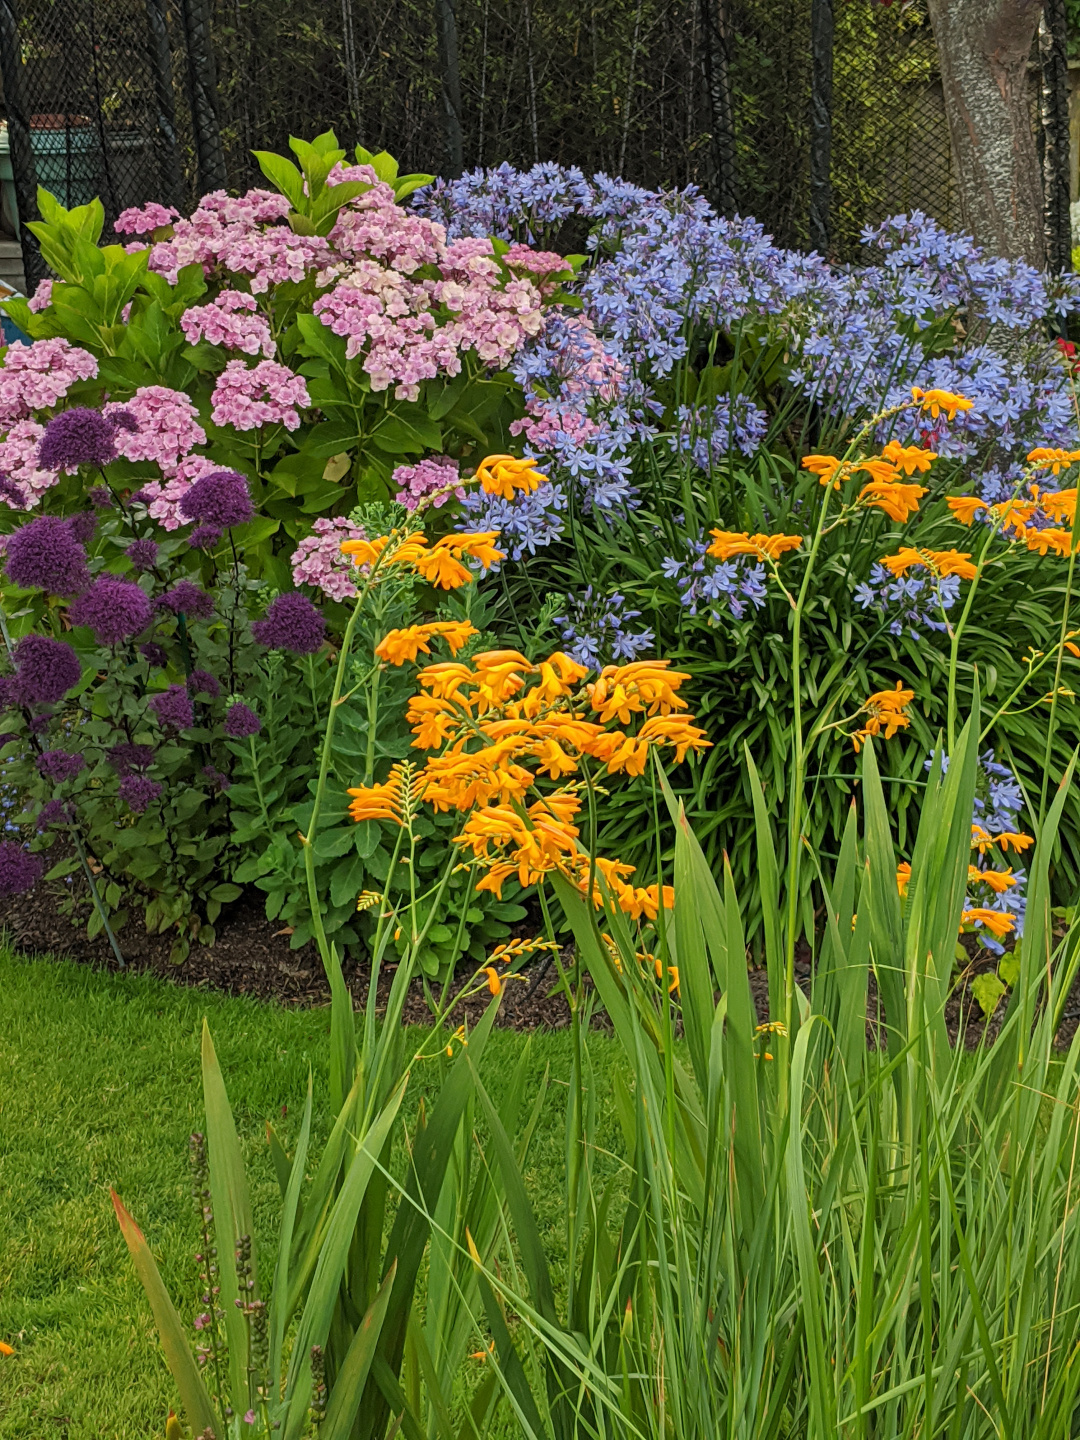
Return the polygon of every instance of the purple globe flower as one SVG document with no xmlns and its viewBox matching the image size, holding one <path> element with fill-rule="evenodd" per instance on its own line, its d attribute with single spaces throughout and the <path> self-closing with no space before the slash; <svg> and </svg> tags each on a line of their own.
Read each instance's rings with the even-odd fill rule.
<svg viewBox="0 0 1080 1440">
<path fill-rule="evenodd" d="M 86 626 L 92 629 L 99 644 L 116 645 L 146 629 L 152 619 L 153 613 L 150 601 L 143 590 L 134 582 L 106 574 L 98 577 L 91 585 L 70 607 L 69 617 L 73 625 Z"/>
<path fill-rule="evenodd" d="M 56 783 L 62 783 L 76 777 L 85 768 L 85 759 L 83 755 L 70 753 L 61 749 L 57 749 L 44 752 L 38 756 L 35 763 L 40 774 Z"/>
<path fill-rule="evenodd" d="M 220 685 L 216 678 L 210 672 L 200 669 L 193 669 L 186 683 L 190 695 L 204 694 L 212 699 L 218 698 L 221 692 Z"/>
<path fill-rule="evenodd" d="M 164 669 L 168 664 L 168 654 L 163 646 L 155 642 L 146 642 L 139 647 L 140 652 L 151 666 Z"/>
<path fill-rule="evenodd" d="M 150 804 L 161 795 L 163 787 L 161 783 L 155 781 L 144 775 L 129 775 L 122 779 L 119 786 L 119 796 L 133 813 L 140 814 L 144 813 Z"/>
<path fill-rule="evenodd" d="M 14 682 L 12 677 L 3 675 L 0 679 L 0 713 L 9 710 L 17 703 L 14 692 Z"/>
<path fill-rule="evenodd" d="M 41 877 L 44 867 L 40 856 L 30 854 L 14 841 L 2 841 L 0 845 L 0 897 L 7 898 L 30 891 Z"/>
<path fill-rule="evenodd" d="M 325 635 L 325 620 L 312 602 L 297 590 L 282 595 L 273 601 L 263 620 L 252 623 L 252 634 L 259 643 L 269 649 L 286 649 L 299 655 L 313 654 L 322 645 Z"/>
<path fill-rule="evenodd" d="M 36 829 L 41 832 L 54 825 L 65 825 L 70 823 L 72 818 L 63 802 L 57 798 L 48 801 L 43 805 L 36 818 Z"/>
<path fill-rule="evenodd" d="M 184 686 L 177 684 L 169 686 L 167 690 L 153 696 L 150 700 L 150 707 L 155 713 L 160 724 L 182 730 L 191 728 L 194 723 L 194 714 L 190 699 Z"/>
<path fill-rule="evenodd" d="M 52 471 L 75 471 L 81 464 L 104 465 L 116 457 L 115 424 L 101 412 L 84 407 L 74 407 L 58 414 L 48 421 L 39 448 L 38 457 L 40 468 Z"/>
<path fill-rule="evenodd" d="M 139 429 L 138 421 L 131 410 L 124 408 L 113 411 L 109 418 L 114 430 L 123 430 L 130 433 L 136 433 Z"/>
<path fill-rule="evenodd" d="M 211 765 L 203 766 L 202 773 L 207 779 L 219 792 L 223 793 L 229 790 L 232 784 L 228 777 Z"/>
<path fill-rule="evenodd" d="M 187 520 L 200 522 L 224 530 L 251 520 L 255 514 L 246 479 L 235 471 L 223 470 L 209 473 L 194 482 L 178 503 L 180 514 Z"/>
<path fill-rule="evenodd" d="M 114 504 L 114 496 L 108 486 L 98 486 L 91 489 L 88 494 L 89 500 L 95 508 L 103 510 L 113 508 Z"/>
<path fill-rule="evenodd" d="M 9 537 L 6 550 L 6 573 L 15 584 L 24 588 L 39 589 L 56 596 L 69 597 L 81 591 L 89 581 L 86 554 L 67 520 L 56 516 L 41 516 L 24 525 Z"/>
<path fill-rule="evenodd" d="M 207 619 L 213 614 L 214 604 L 213 597 L 190 581 L 181 580 L 169 591 L 160 597 L 157 604 L 175 614 L 183 614 L 189 619 Z"/>
<path fill-rule="evenodd" d="M 70 645 L 50 637 L 31 634 L 24 637 L 17 645 L 14 654 L 16 668 L 12 686 L 13 696 L 20 705 L 58 703 L 79 681 L 82 674 L 80 660 Z"/>
<path fill-rule="evenodd" d="M 125 552 L 136 570 L 145 572 L 153 569 L 157 562 L 158 546 L 155 541 L 148 539 L 138 539 L 128 546 Z"/>
<path fill-rule="evenodd" d="M 192 531 L 189 537 L 189 543 L 193 548 L 208 551 L 213 550 L 221 540 L 223 531 L 215 525 L 203 524 Z"/>
<path fill-rule="evenodd" d="M 0 473 L 0 496 L 10 508 L 21 511 L 26 508 L 26 495 L 20 488 L 8 475 Z"/>
<path fill-rule="evenodd" d="M 69 518 L 68 522 L 72 532 L 78 542 L 83 545 L 87 544 L 94 535 L 97 525 L 97 517 L 90 511 L 79 511 Z"/>
<path fill-rule="evenodd" d="M 121 742 L 111 747 L 107 753 L 108 762 L 117 774 L 123 777 L 146 770 L 154 762 L 154 750 L 152 746 L 128 742 Z"/>
<path fill-rule="evenodd" d="M 226 735 L 234 739 L 245 739 L 258 733 L 261 729 L 261 721 L 254 711 L 243 702 L 236 702 L 229 707 L 225 715 L 223 728 Z"/>
<path fill-rule="evenodd" d="M 41 713 L 34 715 L 29 722 L 29 728 L 31 732 L 36 735 L 40 735 L 46 733 L 49 729 L 54 717 L 51 707 Z"/>
</svg>

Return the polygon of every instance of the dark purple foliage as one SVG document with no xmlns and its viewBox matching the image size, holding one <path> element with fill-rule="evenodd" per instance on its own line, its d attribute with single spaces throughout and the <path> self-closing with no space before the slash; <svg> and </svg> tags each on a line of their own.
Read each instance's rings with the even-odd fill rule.
<svg viewBox="0 0 1080 1440">
<path fill-rule="evenodd" d="M 167 690 L 151 697 L 149 704 L 156 715 L 160 724 L 182 730 L 191 728 L 194 723 L 194 714 L 190 699 L 184 686 L 178 684 L 169 686 Z"/>
<path fill-rule="evenodd" d="M 191 695 L 205 694 L 212 699 L 218 698 L 221 693 L 220 685 L 216 678 L 208 671 L 201 669 L 194 669 L 188 678 L 187 683 L 188 690 Z"/>
<path fill-rule="evenodd" d="M 14 841 L 1 841 L 0 846 L 0 897 L 7 898 L 30 891 L 40 878 L 44 867 L 40 856 L 32 855 Z"/>
<path fill-rule="evenodd" d="M 322 645 L 325 635 L 325 620 L 313 603 L 297 590 L 280 596 L 272 602 L 263 620 L 254 622 L 251 627 L 254 638 L 267 649 L 286 649 L 299 655 L 313 654 Z"/>
<path fill-rule="evenodd" d="M 156 542 L 150 539 L 137 539 L 128 546 L 125 552 L 136 570 L 143 571 L 148 571 L 153 569 L 157 562 L 158 546 Z"/>
<path fill-rule="evenodd" d="M 238 702 L 231 705 L 227 711 L 224 720 L 224 733 L 231 738 L 238 739 L 247 738 L 256 734 L 261 730 L 261 721 L 252 709 L 242 702 Z"/>
<path fill-rule="evenodd" d="M 46 636 L 26 635 L 18 644 L 14 654 L 16 668 L 12 689 L 18 704 L 54 704 L 79 682 L 82 671 L 78 657 L 70 645 Z"/>
<path fill-rule="evenodd" d="M 187 520 L 200 522 L 224 530 L 251 520 L 255 513 L 245 477 L 234 471 L 223 470 L 209 473 L 194 482 L 178 503 L 180 514 Z"/>
<path fill-rule="evenodd" d="M 6 550 L 6 573 L 14 583 L 25 588 L 40 589 L 57 596 L 69 597 L 76 594 L 86 586 L 89 580 L 86 555 L 67 520 L 56 516 L 40 516 L 21 527 L 9 537 Z"/>
<path fill-rule="evenodd" d="M 122 779 L 119 786 L 119 796 L 133 813 L 140 814 L 144 813 L 150 804 L 160 796 L 163 788 L 162 784 L 144 775 L 129 775 Z"/>
<path fill-rule="evenodd" d="M 148 769 L 154 759 L 154 750 L 153 746 L 126 742 L 121 742 L 111 747 L 107 753 L 107 760 L 117 774 L 123 777 Z"/>
<path fill-rule="evenodd" d="M 35 763 L 40 774 L 56 783 L 62 783 L 77 776 L 85 766 L 84 755 L 71 753 L 61 749 L 56 749 L 43 752 L 38 756 Z"/>
<path fill-rule="evenodd" d="M 38 453 L 40 468 L 52 471 L 73 471 L 83 464 L 103 465 L 115 458 L 115 424 L 100 411 L 84 407 L 74 407 L 61 412 L 47 422 Z"/>
<path fill-rule="evenodd" d="M 176 614 L 182 613 L 189 619 L 207 619 L 213 614 L 214 604 L 213 597 L 189 580 L 181 580 L 169 591 L 160 597 L 158 604 Z"/>
<path fill-rule="evenodd" d="M 108 574 L 98 577 L 70 608 L 69 617 L 73 625 L 85 625 L 93 630 L 98 643 L 115 645 L 145 630 L 151 621 L 153 612 L 148 596 L 136 583 Z"/>
</svg>

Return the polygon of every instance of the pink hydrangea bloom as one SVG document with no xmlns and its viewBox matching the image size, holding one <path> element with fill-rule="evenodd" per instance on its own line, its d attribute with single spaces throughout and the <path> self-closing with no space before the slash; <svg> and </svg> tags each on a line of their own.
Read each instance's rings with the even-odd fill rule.
<svg viewBox="0 0 1080 1440">
<path fill-rule="evenodd" d="M 319 518 L 314 523 L 313 534 L 301 540 L 291 559 L 293 580 L 296 585 L 308 584 L 314 586 L 336 601 L 355 598 L 358 592 L 354 583 L 357 571 L 347 556 L 341 554 L 340 545 L 345 540 L 366 538 L 364 530 L 352 524 L 347 517 Z"/>
<path fill-rule="evenodd" d="M 140 207 L 131 207 L 121 212 L 114 223 L 114 230 L 119 234 L 144 235 L 171 224 L 179 217 L 180 212 L 173 207 L 166 207 L 156 202 L 150 202 Z"/>
<path fill-rule="evenodd" d="M 327 266 L 333 258 L 329 243 L 322 237 L 297 235 L 287 226 L 278 223 L 289 213 L 290 203 L 283 195 L 255 189 L 240 197 L 230 197 L 220 191 L 204 196 L 190 218 L 177 220 L 172 237 L 152 245 L 148 266 L 174 284 L 182 267 L 198 262 L 207 273 L 217 267 L 249 277 L 252 292 L 264 293 L 270 286 L 287 280 L 302 281 L 309 272 Z"/>
<path fill-rule="evenodd" d="M 142 486 L 141 493 L 147 506 L 150 517 L 159 522 L 166 531 L 174 531 L 190 523 L 179 511 L 179 504 L 196 480 L 221 468 L 220 463 L 212 461 L 203 455 L 190 454 L 179 461 L 162 482 L 151 481 Z"/>
<path fill-rule="evenodd" d="M 210 344 L 244 352 L 253 357 L 261 353 L 270 359 L 276 351 L 267 319 L 258 312 L 258 303 L 253 295 L 240 291 L 224 290 L 208 305 L 189 308 L 181 317 L 181 327 L 189 343 L 193 345 L 204 339 Z"/>
<path fill-rule="evenodd" d="M 248 431 L 271 423 L 281 423 L 289 430 L 296 430 L 301 422 L 297 407 L 308 408 L 310 401 L 304 379 L 286 367 L 268 359 L 248 368 L 243 361 L 233 360 L 217 378 L 213 394 L 212 418 L 216 425 L 230 425 L 239 430 Z"/>
<path fill-rule="evenodd" d="M 45 427 L 31 420 L 21 420 L 12 425 L 4 439 L 0 441 L 0 473 L 5 475 L 15 484 L 22 496 L 25 508 L 32 508 L 39 504 L 43 493 L 58 482 L 58 473 L 40 469 L 38 465 L 38 451 Z"/>
<path fill-rule="evenodd" d="M 515 271 L 524 271 L 537 277 L 537 282 L 544 294 L 557 289 L 559 284 L 550 277 L 567 272 L 570 268 L 566 258 L 555 252 L 537 251 L 523 244 L 513 244 L 502 257 L 504 265 Z"/>
<path fill-rule="evenodd" d="M 36 314 L 46 310 L 51 303 L 52 290 L 54 282 L 50 277 L 40 281 L 33 295 L 28 300 L 28 308 Z"/>
<path fill-rule="evenodd" d="M 134 417 L 138 427 L 135 431 L 117 428 L 116 447 L 119 454 L 132 461 L 150 461 L 156 463 L 165 471 L 172 471 L 194 446 L 205 443 L 206 435 L 198 420 L 197 410 L 187 394 L 162 386 L 150 386 L 139 388 L 131 399 L 105 405 L 104 412 L 107 416 L 119 411 L 127 411 Z"/>
<path fill-rule="evenodd" d="M 414 510 L 422 499 L 436 491 L 442 489 L 458 478 L 459 470 L 457 462 L 445 456 L 427 458 L 412 466 L 397 466 L 393 472 L 392 479 L 401 487 L 394 498 L 409 510 Z M 463 499 L 465 492 L 459 488 L 432 501 L 433 508 L 439 508 L 452 498 Z"/>
<path fill-rule="evenodd" d="M 8 348 L 0 373 L 0 426 L 28 417 L 32 411 L 54 407 L 78 381 L 95 378 L 99 370 L 94 355 L 62 339 L 56 338 L 35 341 L 28 345 L 17 341 Z"/>
</svg>

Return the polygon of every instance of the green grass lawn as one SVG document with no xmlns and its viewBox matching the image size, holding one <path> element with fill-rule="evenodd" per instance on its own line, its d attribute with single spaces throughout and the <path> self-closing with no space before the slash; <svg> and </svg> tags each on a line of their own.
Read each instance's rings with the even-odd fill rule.
<svg viewBox="0 0 1080 1440">
<path fill-rule="evenodd" d="M 272 1120 L 290 1150 L 301 1112 L 309 1066 L 314 1073 L 317 1120 L 314 1147 L 326 1132 L 326 1058 L 329 1011 L 295 1011 L 170 985 L 153 979 L 100 974 L 70 963 L 20 960 L 0 951 L 0 1339 L 14 1346 L 14 1356 L 0 1358 L 0 1435 L 5 1440 L 150 1440 L 161 1436 L 173 1391 L 149 1313 L 112 1213 L 108 1188 L 114 1187 L 140 1222 L 184 1319 L 197 1313 L 196 1228 L 187 1161 L 187 1137 L 202 1126 L 198 1039 L 204 1015 L 211 1027 L 252 1178 L 257 1236 L 264 1245 L 273 1240 L 278 1194 L 265 1143 L 264 1122 Z M 549 1065 L 553 1088 L 531 1156 L 530 1186 L 549 1257 L 558 1272 L 563 1232 L 556 1182 L 563 1168 L 563 1093 L 569 1070 L 569 1033 L 537 1033 L 529 1043 L 513 1032 L 496 1030 L 489 1041 L 481 1072 L 491 1085 L 512 1067 L 527 1042 L 537 1085 Z M 618 1052 L 598 1035 L 591 1044 L 601 1116 Z"/>
</svg>

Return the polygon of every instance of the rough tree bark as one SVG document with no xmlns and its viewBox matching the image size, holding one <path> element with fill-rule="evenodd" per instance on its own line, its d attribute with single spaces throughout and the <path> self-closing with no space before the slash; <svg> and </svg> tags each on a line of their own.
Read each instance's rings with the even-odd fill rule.
<svg viewBox="0 0 1080 1440">
<path fill-rule="evenodd" d="M 929 0 L 929 10 L 937 46 L 964 226 L 988 251 L 1011 258 L 1022 258 L 1042 269 L 1045 259 L 1040 169 L 1032 122 L 1028 63 L 1042 8 L 1042 0 Z"/>
</svg>

